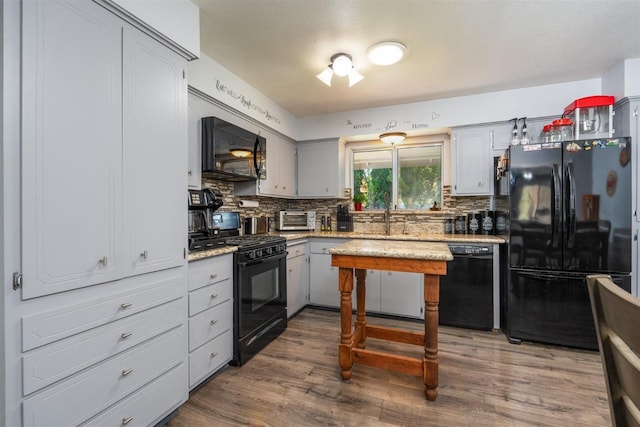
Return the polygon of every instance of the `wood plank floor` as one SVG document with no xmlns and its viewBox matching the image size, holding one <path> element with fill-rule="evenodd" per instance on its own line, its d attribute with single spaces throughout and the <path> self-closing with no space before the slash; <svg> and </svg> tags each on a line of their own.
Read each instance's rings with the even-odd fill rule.
<svg viewBox="0 0 640 427">
<path fill-rule="evenodd" d="M 435 402 L 425 401 L 421 378 L 355 364 L 350 382 L 341 381 L 337 354 L 339 339 L 339 313 L 307 308 L 291 320 L 286 332 L 241 368 L 229 367 L 194 392 L 169 423 L 169 427 L 230 426 L 246 425 L 265 426 L 609 426 L 610 420 L 604 379 L 599 353 L 533 344 L 511 345 L 502 334 L 445 327 L 439 328 L 439 395 Z M 386 350 L 422 357 L 421 347 L 369 340 L 366 348 Z M 418 331 L 423 329 L 422 323 L 367 317 L 370 324 L 400 327 Z"/>
</svg>

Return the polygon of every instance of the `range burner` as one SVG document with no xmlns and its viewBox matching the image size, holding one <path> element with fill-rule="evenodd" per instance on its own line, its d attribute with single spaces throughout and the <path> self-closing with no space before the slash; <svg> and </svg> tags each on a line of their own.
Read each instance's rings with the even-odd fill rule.
<svg viewBox="0 0 640 427">
<path fill-rule="evenodd" d="M 238 261 L 257 260 L 274 256 L 286 252 L 286 239 L 278 236 L 255 235 L 228 237 L 225 240 L 226 245 L 237 246 L 238 250 L 235 254 L 234 258 Z"/>
<path fill-rule="evenodd" d="M 225 246 L 225 241 L 219 237 L 215 236 L 196 236 L 189 238 L 189 252 L 196 252 L 211 249 L 218 247 Z"/>
</svg>

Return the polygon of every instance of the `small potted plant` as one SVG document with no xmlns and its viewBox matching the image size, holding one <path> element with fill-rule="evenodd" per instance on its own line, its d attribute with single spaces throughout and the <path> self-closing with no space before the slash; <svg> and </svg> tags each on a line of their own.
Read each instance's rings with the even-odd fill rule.
<svg viewBox="0 0 640 427">
<path fill-rule="evenodd" d="M 354 207 L 356 211 L 361 211 L 362 209 L 362 205 L 367 199 L 366 194 L 362 193 L 358 193 L 353 196 Z"/>
</svg>

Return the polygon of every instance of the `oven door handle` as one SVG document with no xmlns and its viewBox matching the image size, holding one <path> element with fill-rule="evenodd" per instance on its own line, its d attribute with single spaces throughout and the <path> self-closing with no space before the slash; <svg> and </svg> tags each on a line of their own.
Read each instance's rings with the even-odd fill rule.
<svg viewBox="0 0 640 427">
<path fill-rule="evenodd" d="M 239 262 L 238 265 L 241 268 L 246 268 L 264 263 L 281 259 L 286 258 L 287 254 L 287 252 L 283 252 L 283 253 L 263 258 L 262 258 L 258 260 L 246 262 Z"/>
</svg>

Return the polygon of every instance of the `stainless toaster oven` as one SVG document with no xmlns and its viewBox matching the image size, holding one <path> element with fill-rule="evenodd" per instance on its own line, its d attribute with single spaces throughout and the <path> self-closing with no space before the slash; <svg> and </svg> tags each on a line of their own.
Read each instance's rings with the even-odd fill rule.
<svg viewBox="0 0 640 427">
<path fill-rule="evenodd" d="M 314 230 L 316 221 L 316 211 L 288 210 L 283 210 L 279 212 L 278 230 L 283 231 L 308 230 Z"/>
</svg>

